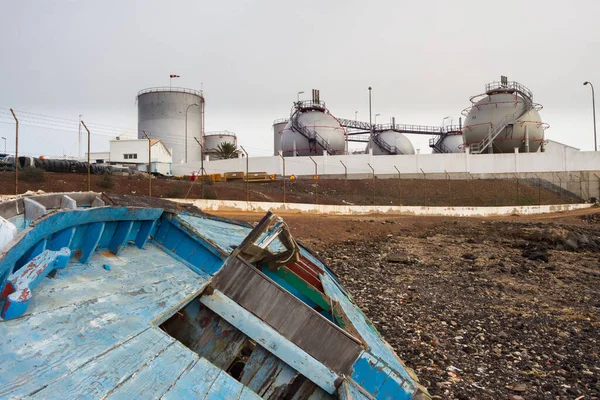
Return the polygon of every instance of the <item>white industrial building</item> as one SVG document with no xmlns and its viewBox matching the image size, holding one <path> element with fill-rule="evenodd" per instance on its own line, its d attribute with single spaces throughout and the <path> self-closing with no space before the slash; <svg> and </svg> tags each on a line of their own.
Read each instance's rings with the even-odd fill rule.
<svg viewBox="0 0 600 400">
<path fill-rule="evenodd" d="M 147 171 L 149 151 L 147 139 L 138 139 L 122 137 L 118 137 L 110 142 L 110 148 L 109 152 L 98 152 L 90 153 L 90 158 L 92 163 L 126 166 L 132 166 L 141 171 Z M 157 139 L 151 139 L 151 171 L 165 175 L 172 175 L 172 154 L 171 150 L 167 148 L 161 140 Z"/>
</svg>

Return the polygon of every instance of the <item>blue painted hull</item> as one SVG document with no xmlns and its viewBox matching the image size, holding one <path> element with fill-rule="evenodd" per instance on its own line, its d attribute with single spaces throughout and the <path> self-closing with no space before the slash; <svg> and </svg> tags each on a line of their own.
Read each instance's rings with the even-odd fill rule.
<svg viewBox="0 0 600 400">
<path fill-rule="evenodd" d="M 265 216 L 265 226 L 274 221 L 265 231 L 211 216 L 166 212 L 162 209 L 112 206 L 82 197 L 61 202 L 73 208 L 51 211 L 56 199 L 42 201 L 43 211 L 30 225 L 15 226 L 17 232 L 0 251 L 3 319 L 0 323 L 0 369 L 0 398 L 35 395 L 42 398 L 238 398 L 357 399 L 422 399 L 430 397 L 409 368 L 405 366 L 353 302 L 327 267 L 306 249 L 296 244 L 282 220 L 272 215 Z M 7 221 L 26 221 L 28 216 L 12 212 L 9 204 L 4 206 Z"/>
</svg>

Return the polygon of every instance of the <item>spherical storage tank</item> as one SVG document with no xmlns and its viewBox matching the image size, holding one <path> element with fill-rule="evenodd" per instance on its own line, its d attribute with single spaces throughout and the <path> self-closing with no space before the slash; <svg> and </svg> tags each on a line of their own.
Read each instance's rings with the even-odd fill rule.
<svg viewBox="0 0 600 400">
<path fill-rule="evenodd" d="M 201 139 L 203 131 L 204 99 L 202 92 L 191 89 L 179 88 L 159 87 L 144 89 L 137 94 L 138 112 L 138 138 L 144 138 L 143 133 L 144 129 L 152 139 L 161 139 L 167 148 L 172 149 L 172 163 L 201 161 L 201 151 L 200 147 L 194 138 Z M 187 136 L 186 133 L 186 118 L 187 120 Z"/>
<path fill-rule="evenodd" d="M 471 97 L 472 106 L 463 111 L 466 121 L 463 130 L 463 138 L 465 145 L 470 147 L 472 153 L 489 152 L 512 153 L 516 147 L 521 152 L 536 152 L 544 140 L 544 130 L 549 126 L 543 123 L 539 114 L 540 105 L 533 103 L 533 95 L 531 91 L 517 82 L 509 82 L 504 76 L 500 82 L 493 82 L 486 85 L 486 93 Z M 495 134 L 494 130 L 501 130 L 490 146 L 486 146 L 483 140 L 491 134 Z"/>
<path fill-rule="evenodd" d="M 459 133 L 457 134 L 450 134 L 442 138 L 441 146 L 444 150 L 443 153 L 460 153 L 464 152 L 463 135 Z M 438 148 L 434 147 L 433 149 L 433 153 L 441 153 Z"/>
<path fill-rule="evenodd" d="M 415 154 L 414 148 L 411 142 L 404 134 L 391 130 L 387 130 L 377 134 L 375 141 L 374 139 L 373 155 L 382 155 L 399 154 L 408 155 Z M 370 144 L 368 144 L 365 151 L 368 153 Z"/>
<path fill-rule="evenodd" d="M 235 133 L 227 131 L 221 132 L 208 132 L 204 137 L 204 150 L 206 155 L 209 156 L 209 159 L 218 159 L 217 151 L 218 147 L 223 143 L 230 143 L 237 147 L 237 139 Z"/>
<path fill-rule="evenodd" d="M 283 118 L 274 121 L 273 124 L 274 151 L 274 156 L 277 156 L 282 150 L 281 145 L 282 141 L 283 133 L 289 121 L 289 118 Z"/>
<path fill-rule="evenodd" d="M 345 130 L 336 118 L 332 116 L 326 108 L 323 102 L 317 101 L 297 102 L 292 110 L 292 114 L 289 121 L 283 130 L 281 141 L 282 155 L 287 157 L 296 155 L 299 156 L 322 155 L 325 149 L 330 154 L 344 154 L 345 150 Z"/>
</svg>

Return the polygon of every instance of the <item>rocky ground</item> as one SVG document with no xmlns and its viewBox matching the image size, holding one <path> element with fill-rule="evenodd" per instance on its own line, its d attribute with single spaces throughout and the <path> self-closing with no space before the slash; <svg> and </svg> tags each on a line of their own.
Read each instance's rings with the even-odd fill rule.
<svg viewBox="0 0 600 400">
<path fill-rule="evenodd" d="M 388 342 L 392 345 L 406 364 L 415 370 L 421 381 L 437 399 L 600 399 L 600 261 L 600 214 L 565 217 L 482 219 L 387 217 L 360 218 L 340 217 L 286 217 L 294 233 L 324 258 Z M 239 219 L 253 220 L 257 217 L 238 216 Z"/>
</svg>

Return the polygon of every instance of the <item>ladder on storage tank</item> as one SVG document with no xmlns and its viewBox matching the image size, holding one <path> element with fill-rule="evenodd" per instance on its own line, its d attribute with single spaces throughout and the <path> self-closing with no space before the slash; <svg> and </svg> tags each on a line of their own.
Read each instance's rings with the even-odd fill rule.
<svg viewBox="0 0 600 400">
<path fill-rule="evenodd" d="M 443 142 L 443 140 L 448 136 L 448 132 L 436 138 L 431 138 L 429 141 L 429 145 L 432 149 L 437 150 L 438 153 L 452 153 L 452 152 Z"/>
<path fill-rule="evenodd" d="M 493 142 L 505 128 L 509 127 L 512 128 L 513 126 L 519 119 L 533 108 L 533 101 L 531 96 L 521 91 L 517 91 L 523 100 L 524 106 L 522 112 L 518 113 L 508 114 L 492 127 L 489 133 L 485 138 L 478 142 L 469 145 L 470 153 L 475 154 L 480 154 L 487 148 L 492 145 Z"/>
<path fill-rule="evenodd" d="M 321 147 L 324 150 L 330 155 L 335 155 L 335 150 L 331 148 L 326 140 L 321 136 L 314 130 L 312 130 L 301 123 L 298 119 L 298 114 L 296 114 L 291 117 L 291 126 L 293 130 L 299 133 L 308 139 L 309 145 L 309 151 L 316 153 L 317 147 Z"/>
<path fill-rule="evenodd" d="M 393 155 L 399 155 L 404 154 L 395 146 L 393 146 L 387 143 L 382 139 L 380 137 L 381 132 L 375 132 L 377 133 L 373 133 L 373 142 L 383 150 L 387 152 L 388 154 Z"/>
</svg>

